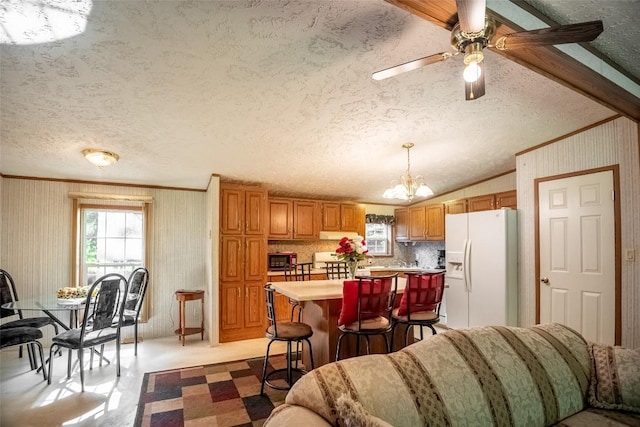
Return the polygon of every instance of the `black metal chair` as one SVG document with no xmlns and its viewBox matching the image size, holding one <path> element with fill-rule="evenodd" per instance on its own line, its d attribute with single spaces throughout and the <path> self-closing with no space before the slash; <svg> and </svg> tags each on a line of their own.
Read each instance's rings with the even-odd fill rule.
<svg viewBox="0 0 640 427">
<path fill-rule="evenodd" d="M 392 275 L 372 277 L 360 277 L 354 280 L 348 280 L 344 282 L 343 291 L 343 301 L 338 326 L 341 334 L 338 338 L 335 361 L 339 360 L 342 340 L 348 335 L 356 335 L 356 355 L 360 355 L 360 337 L 364 337 L 367 345 L 367 354 L 370 354 L 370 336 L 379 335 L 384 338 L 387 354 L 391 348 L 386 334 L 391 331 L 391 322 L 390 318 L 394 303 L 397 287 L 397 273 Z"/>
<path fill-rule="evenodd" d="M 307 262 L 309 263 L 285 264 L 284 272 L 285 281 L 307 281 L 311 280 L 311 274 L 312 262 Z M 302 313 L 302 308 L 298 301 L 290 299 L 288 300 L 291 305 L 291 322 L 294 322 L 296 308 L 298 311 L 297 319 L 299 323 L 301 321 Z"/>
<path fill-rule="evenodd" d="M 292 367 L 292 342 L 300 343 L 306 341 L 308 345 L 311 365 L 310 368 L 313 369 L 314 365 L 312 347 L 309 339 L 313 334 L 311 327 L 307 324 L 299 322 L 277 322 L 274 304 L 274 291 L 269 283 L 264 287 L 266 296 L 267 316 L 269 321 L 269 325 L 266 331 L 266 337 L 270 339 L 264 360 L 260 394 L 264 396 L 264 388 L 265 384 L 272 388 L 279 390 L 289 390 L 294 383 L 293 378 L 293 372 L 304 374 L 308 371 L 297 368 L 297 358 L 296 361 L 296 367 Z M 267 374 L 267 370 L 270 348 L 274 341 L 287 341 L 287 368 L 275 369 Z M 286 380 L 287 386 L 281 386 L 273 384 L 269 379 L 273 376 L 282 372 L 286 372 Z"/>
<path fill-rule="evenodd" d="M 48 383 L 51 384 L 51 377 L 53 361 L 52 357 L 55 348 L 68 348 L 70 357 L 72 350 L 78 350 L 78 357 L 82 391 L 84 391 L 84 378 L 83 353 L 86 348 L 91 349 L 93 358 L 93 347 L 100 346 L 100 365 L 101 367 L 104 353 L 104 343 L 115 340 L 117 364 L 116 370 L 118 378 L 120 374 L 120 332 L 128 285 L 127 279 L 121 275 L 112 273 L 101 277 L 91 286 L 86 299 L 84 317 L 80 327 L 66 331 L 53 338 L 50 350 Z M 71 377 L 70 362 L 68 366 L 67 378 Z"/>
<path fill-rule="evenodd" d="M 44 380 L 47 380 L 46 370 L 44 364 L 44 354 L 42 345 L 39 341 L 43 336 L 42 331 L 38 328 L 26 326 L 0 329 L 0 349 L 18 345 L 26 345 L 29 347 L 37 345 L 39 350 L 40 362 L 42 369 Z M 35 354 L 31 366 L 32 369 L 36 369 L 37 365 L 35 362 Z"/>
<path fill-rule="evenodd" d="M 27 327 L 39 329 L 49 325 L 53 326 L 56 336 L 58 333 L 58 326 L 52 318 L 47 316 L 37 317 L 32 317 L 24 318 L 21 310 L 6 309 L 0 308 L 0 318 L 18 315 L 18 319 L 0 325 L 0 330 Z M 0 305 L 13 302 L 18 301 L 18 297 L 15 283 L 12 277 L 7 271 L 0 269 Z M 33 346 L 27 348 L 32 369 L 35 367 L 35 355 L 32 350 Z M 19 357 L 22 357 L 22 345 L 19 350 Z"/>
<path fill-rule="evenodd" d="M 128 290 L 123 314 L 121 327 L 134 326 L 134 355 L 137 355 L 138 333 L 138 322 L 144 299 L 148 285 L 149 276 L 148 269 L 141 267 L 134 270 L 129 277 L 128 282 Z"/>
<path fill-rule="evenodd" d="M 432 331 L 433 336 L 437 333 L 433 325 L 439 322 L 439 313 L 444 291 L 444 273 L 405 273 L 407 279 L 405 288 L 399 306 L 392 311 L 392 329 L 391 340 L 393 341 L 396 327 L 400 324 L 406 324 L 405 335 L 405 346 L 408 346 L 408 337 L 411 326 L 420 326 L 420 340 L 424 339 L 423 334 L 423 326 L 429 327 Z"/>
<path fill-rule="evenodd" d="M 343 261 L 326 261 L 325 264 L 326 274 L 328 280 L 339 279 L 345 279 L 349 278 L 349 273 L 348 264 Z"/>
</svg>

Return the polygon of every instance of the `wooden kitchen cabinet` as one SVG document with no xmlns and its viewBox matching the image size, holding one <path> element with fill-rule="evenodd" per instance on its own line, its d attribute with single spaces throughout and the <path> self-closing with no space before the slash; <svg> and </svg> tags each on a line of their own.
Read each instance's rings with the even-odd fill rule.
<svg viewBox="0 0 640 427">
<path fill-rule="evenodd" d="M 495 201 L 496 209 L 506 208 L 517 209 L 517 191 L 515 190 L 508 191 L 495 194 Z"/>
<path fill-rule="evenodd" d="M 433 205 L 427 205 L 425 208 L 426 213 L 427 229 L 427 236 L 426 240 L 440 241 L 445 239 L 444 204 L 435 204 Z"/>
<path fill-rule="evenodd" d="M 472 197 L 468 199 L 468 212 L 474 212 L 478 211 L 491 210 L 495 209 L 495 194 L 488 194 L 486 195 Z"/>
<path fill-rule="evenodd" d="M 293 239 L 302 240 L 312 240 L 318 238 L 319 229 L 318 206 L 317 202 L 310 200 L 286 199 L 271 198 L 269 204 L 268 238 L 276 240 L 289 240 Z"/>
<path fill-rule="evenodd" d="M 413 207 L 409 208 L 409 241 L 444 240 L 445 231 L 444 230 L 444 204 L 434 204 L 432 205 Z"/>
<path fill-rule="evenodd" d="M 468 202 L 467 199 L 456 199 L 458 200 L 453 200 L 445 202 L 445 210 L 446 214 L 450 214 L 467 213 L 467 206 Z"/>
<path fill-rule="evenodd" d="M 409 230 L 408 223 L 409 219 L 408 214 L 408 208 L 400 208 L 394 210 L 395 224 L 395 241 L 409 241 Z"/>
<path fill-rule="evenodd" d="M 321 231 L 342 231 L 357 232 L 362 235 L 364 231 L 364 213 L 357 204 L 322 202 L 322 220 Z"/>
<path fill-rule="evenodd" d="M 293 221 L 294 223 L 293 238 L 303 240 L 312 240 L 318 238 L 319 228 L 316 220 L 317 208 L 317 203 L 313 201 L 293 200 Z"/>
<path fill-rule="evenodd" d="M 267 240 L 266 235 L 268 208 L 266 190 L 255 186 L 246 186 L 222 183 L 221 187 L 220 258 L 220 305 L 219 309 L 220 323 L 220 343 L 260 337 L 264 336 L 265 318 L 265 302 L 263 286 L 267 278 L 266 264 Z"/>
<path fill-rule="evenodd" d="M 273 239 L 291 239 L 293 234 L 293 204 L 292 200 L 284 199 L 269 199 L 268 205 L 269 215 L 268 238 Z"/>
<path fill-rule="evenodd" d="M 340 203 L 328 203 L 324 202 L 322 205 L 322 224 L 321 229 L 324 231 L 341 231 L 341 212 Z"/>
</svg>

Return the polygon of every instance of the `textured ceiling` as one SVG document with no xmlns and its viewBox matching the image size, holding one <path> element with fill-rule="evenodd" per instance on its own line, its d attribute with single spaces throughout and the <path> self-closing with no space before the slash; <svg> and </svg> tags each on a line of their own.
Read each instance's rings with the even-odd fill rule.
<svg viewBox="0 0 640 427">
<path fill-rule="evenodd" d="M 3 174 L 206 189 L 211 174 L 220 174 L 223 178 L 265 184 L 272 192 L 297 196 L 334 197 L 373 203 L 388 201 L 380 197 L 386 186 L 406 170 L 406 152 L 400 146 L 409 140 L 415 143 L 411 158 L 412 174 L 421 174 L 437 194 L 513 169 L 517 152 L 612 116 L 614 112 L 501 56 L 486 51 L 487 95 L 473 102 L 464 101 L 461 57 L 382 81 L 371 80 L 371 72 L 450 48 L 448 32 L 381 0 L 357 1 L 94 1 L 84 33 L 68 39 L 32 45 L 0 45 L 1 89 L 0 170 Z M 94 168 L 80 155 L 83 148 L 101 148 L 117 152 L 121 159 L 116 165 L 102 169 Z"/>
</svg>

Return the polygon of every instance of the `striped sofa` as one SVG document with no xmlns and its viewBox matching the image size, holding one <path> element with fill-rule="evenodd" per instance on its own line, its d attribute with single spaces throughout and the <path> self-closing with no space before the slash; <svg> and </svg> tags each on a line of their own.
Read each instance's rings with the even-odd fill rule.
<svg viewBox="0 0 640 427">
<path fill-rule="evenodd" d="M 597 426 L 640 425 L 640 351 L 633 350 L 617 353 L 619 347 L 594 346 L 573 330 L 558 324 L 547 324 L 526 328 L 504 327 L 487 327 L 447 331 L 388 355 L 362 356 L 324 365 L 301 378 L 288 393 L 284 404 L 276 408 L 265 423 L 265 427 L 284 426 L 439 426 Z M 593 352 L 600 353 L 602 377 L 595 381 Z"/>
</svg>

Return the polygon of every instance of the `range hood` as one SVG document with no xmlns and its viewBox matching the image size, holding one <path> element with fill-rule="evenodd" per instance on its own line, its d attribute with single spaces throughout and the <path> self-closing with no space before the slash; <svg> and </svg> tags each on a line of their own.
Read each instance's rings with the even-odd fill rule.
<svg viewBox="0 0 640 427">
<path fill-rule="evenodd" d="M 320 231 L 319 236 L 319 240 L 334 240 L 338 241 L 345 237 L 352 239 L 357 237 L 358 233 L 354 232 L 334 231 Z"/>
</svg>

